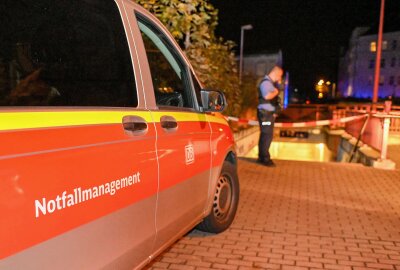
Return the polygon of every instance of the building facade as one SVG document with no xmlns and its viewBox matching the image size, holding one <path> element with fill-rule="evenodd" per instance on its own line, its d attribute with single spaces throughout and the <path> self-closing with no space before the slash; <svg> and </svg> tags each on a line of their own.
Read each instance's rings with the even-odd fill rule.
<svg viewBox="0 0 400 270">
<path fill-rule="evenodd" d="M 353 32 L 349 44 L 349 48 L 344 57 L 340 60 L 339 67 L 338 90 L 343 97 L 366 98 L 372 98 L 373 92 L 376 53 L 377 49 L 377 34 L 368 34 L 367 28 L 356 28 Z M 395 32 L 388 32 L 383 34 L 382 45 L 381 64 L 379 83 L 378 98 L 400 97 L 400 31 Z"/>
<path fill-rule="evenodd" d="M 271 53 L 249 54 L 243 56 L 243 76 L 250 76 L 254 78 L 260 79 L 271 70 L 273 66 L 277 64 L 281 60 L 282 56 L 280 51 L 278 52 Z"/>
</svg>

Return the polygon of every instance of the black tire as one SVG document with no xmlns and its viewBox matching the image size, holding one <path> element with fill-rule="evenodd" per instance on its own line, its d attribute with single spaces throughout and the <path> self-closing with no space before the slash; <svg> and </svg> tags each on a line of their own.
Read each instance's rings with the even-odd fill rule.
<svg viewBox="0 0 400 270">
<path fill-rule="evenodd" d="M 214 193 L 213 204 L 211 212 L 197 227 L 199 230 L 212 233 L 219 233 L 224 231 L 230 226 L 234 219 L 238 205 L 239 199 L 239 184 L 236 167 L 232 163 L 225 161 L 222 168 L 221 173 L 217 181 Z"/>
</svg>

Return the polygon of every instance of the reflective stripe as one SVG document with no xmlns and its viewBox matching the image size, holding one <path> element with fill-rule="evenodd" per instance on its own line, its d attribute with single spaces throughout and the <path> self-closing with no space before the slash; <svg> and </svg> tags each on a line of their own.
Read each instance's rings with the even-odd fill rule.
<svg viewBox="0 0 400 270">
<path fill-rule="evenodd" d="M 152 111 L 152 113 L 154 117 L 155 122 L 159 122 L 161 116 L 166 116 L 164 115 L 172 116 L 179 122 L 209 122 L 223 124 L 228 125 L 227 121 L 226 120 L 222 114 L 218 114 L 214 115 L 201 113 L 189 112 L 184 112 L 162 111 Z"/>
<path fill-rule="evenodd" d="M 200 113 L 184 112 L 166 112 L 158 111 L 152 112 L 154 116 L 154 121 L 150 116 L 147 111 L 75 111 L 67 112 L 8 112 L 0 113 L 0 131 L 39 128 L 88 125 L 105 124 L 115 124 L 120 123 L 124 115 L 134 115 L 143 117 L 148 122 L 159 122 L 161 116 L 166 115 L 173 116 L 178 121 L 183 121 L 212 122 L 216 123 L 227 124 L 226 120 L 220 117 Z"/>
<path fill-rule="evenodd" d="M 47 128 L 51 127 L 74 126 L 86 125 L 105 124 L 110 124 L 121 123 L 122 117 L 126 115 L 134 114 L 142 117 L 147 121 L 152 122 L 148 112 L 138 111 L 75 111 L 67 112 L 30 112 L 0 113 L 0 130 L 28 129 L 33 128 Z"/>
<path fill-rule="evenodd" d="M 206 114 L 206 118 L 208 122 L 222 124 L 228 126 L 228 124 L 225 118 L 222 114 L 217 115 L 219 116 L 210 115 Z"/>
</svg>

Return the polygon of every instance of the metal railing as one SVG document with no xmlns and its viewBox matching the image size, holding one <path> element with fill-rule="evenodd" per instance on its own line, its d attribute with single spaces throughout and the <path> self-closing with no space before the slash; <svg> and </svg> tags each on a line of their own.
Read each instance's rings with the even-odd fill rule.
<svg viewBox="0 0 400 270">
<path fill-rule="evenodd" d="M 400 106 L 391 106 L 390 101 L 385 104 L 348 104 L 326 105 L 290 105 L 276 121 L 284 123 L 286 122 L 293 123 L 302 121 L 325 120 L 331 119 L 335 120 L 357 115 L 369 115 L 367 122 L 363 119 L 359 119 L 348 123 L 340 123 L 340 121 L 332 121 L 330 128 L 336 129 L 337 128 L 345 129 L 347 133 L 360 140 L 365 144 L 380 152 L 380 160 L 386 160 L 389 134 L 400 135 Z M 235 140 L 237 141 L 258 131 L 258 127 L 249 128 L 248 123 L 245 129 L 235 133 Z"/>
<path fill-rule="evenodd" d="M 348 116 L 350 112 L 353 113 L 360 113 L 383 112 L 385 109 L 385 103 L 375 104 L 370 103 L 366 104 L 355 103 L 351 104 L 352 103 L 347 104 L 324 105 L 326 104 L 308 105 L 304 105 L 300 104 L 290 105 L 283 113 L 281 117 L 283 121 L 294 122 L 305 119 L 311 120 L 338 119 Z M 389 129 L 390 133 L 400 134 L 400 119 L 396 117 L 391 120 Z M 391 106 L 391 111 L 390 111 L 392 115 L 400 115 L 400 106 Z M 342 123 L 338 123 L 334 125 L 331 125 L 331 128 L 344 128 L 346 124 Z"/>
<path fill-rule="evenodd" d="M 375 105 L 371 104 L 347 104 L 345 105 L 336 105 L 332 106 L 333 113 L 333 117 L 342 118 L 349 114 L 349 112 L 358 113 L 369 113 L 374 112 L 381 113 L 385 111 L 385 104 L 379 104 Z M 400 106 L 391 106 L 390 111 L 391 119 L 390 123 L 389 132 L 395 134 L 400 134 L 400 119 L 396 116 L 400 116 Z M 344 125 L 341 126 L 344 127 Z"/>
<path fill-rule="evenodd" d="M 392 127 L 391 123 L 396 122 L 393 120 L 397 120 L 397 123 L 400 122 L 400 114 L 386 113 L 375 113 L 377 114 L 373 114 L 373 117 L 382 119 L 383 121 L 382 141 L 381 150 L 381 159 L 384 160 L 387 158 L 387 153 L 388 143 L 389 139 L 390 127 Z"/>
</svg>

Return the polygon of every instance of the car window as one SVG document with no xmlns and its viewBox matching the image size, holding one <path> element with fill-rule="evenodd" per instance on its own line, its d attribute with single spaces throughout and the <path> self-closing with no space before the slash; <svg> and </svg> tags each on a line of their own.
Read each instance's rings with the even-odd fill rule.
<svg viewBox="0 0 400 270">
<path fill-rule="evenodd" d="M 0 17 L 0 105 L 7 106 L 92 106 L 137 107 L 137 96 L 134 76 L 128 44 L 118 8 L 113 1 L 87 1 L 37 0 L 33 1 L 21 0 L 2 0 L 2 13 Z"/>
<path fill-rule="evenodd" d="M 155 96 L 157 106 L 169 106 L 187 108 L 195 108 L 193 97 L 193 93 L 190 82 L 190 78 L 188 75 L 188 69 L 184 62 L 174 48 L 168 41 L 164 34 L 143 17 L 139 14 L 137 14 L 139 27 L 141 32 L 151 73 Z"/>
</svg>

